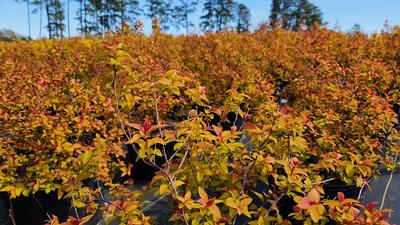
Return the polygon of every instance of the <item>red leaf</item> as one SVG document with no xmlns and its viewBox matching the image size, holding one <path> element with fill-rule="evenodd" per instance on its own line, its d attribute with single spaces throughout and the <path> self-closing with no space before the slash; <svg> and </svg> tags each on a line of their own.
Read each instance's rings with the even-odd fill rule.
<svg viewBox="0 0 400 225">
<path fill-rule="evenodd" d="M 338 194 L 337 194 L 339 202 L 343 202 L 343 201 L 345 197 L 343 193 L 342 192 L 338 192 Z"/>
<path fill-rule="evenodd" d="M 209 207 L 214 204 L 215 198 L 216 197 L 209 199 L 206 204 L 207 206 L 208 207 Z"/>
<path fill-rule="evenodd" d="M 147 134 L 147 132 L 151 127 L 151 120 L 149 118 L 145 118 L 145 119 L 142 126 L 143 126 L 145 134 L 146 132 Z"/>
</svg>

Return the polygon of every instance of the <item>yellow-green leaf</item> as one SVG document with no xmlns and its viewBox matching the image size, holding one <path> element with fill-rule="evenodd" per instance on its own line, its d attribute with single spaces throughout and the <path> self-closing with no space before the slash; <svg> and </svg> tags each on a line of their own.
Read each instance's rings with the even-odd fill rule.
<svg viewBox="0 0 400 225">
<path fill-rule="evenodd" d="M 165 195 L 163 194 L 167 193 L 168 189 L 169 189 L 169 185 L 165 184 L 162 184 L 159 189 L 159 192 L 161 195 Z"/>
<path fill-rule="evenodd" d="M 323 205 L 314 205 L 310 207 L 309 211 L 311 218 L 314 221 L 312 222 L 318 223 L 318 221 L 322 218 L 323 212 L 324 214 L 325 209 Z"/>
</svg>

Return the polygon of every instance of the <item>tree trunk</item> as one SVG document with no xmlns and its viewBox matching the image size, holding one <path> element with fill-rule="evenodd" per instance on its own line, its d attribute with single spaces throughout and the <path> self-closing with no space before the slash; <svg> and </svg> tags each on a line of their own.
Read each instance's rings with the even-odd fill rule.
<svg viewBox="0 0 400 225">
<path fill-rule="evenodd" d="M 40 19 L 39 34 L 39 38 L 42 38 L 42 21 L 43 7 L 43 1 L 41 0 L 40 3 Z"/>
<path fill-rule="evenodd" d="M 188 13 L 189 15 L 188 9 L 188 5 L 186 5 L 185 12 L 185 19 L 186 31 L 186 35 L 190 34 L 189 33 L 189 22 Z"/>
<path fill-rule="evenodd" d="M 28 21 L 28 25 L 29 39 L 31 39 L 31 30 L 30 15 L 30 4 L 29 0 L 25 1 L 27 2 L 27 11 Z"/>
<path fill-rule="evenodd" d="M 81 0 L 79 2 L 80 6 L 79 11 L 80 28 L 81 36 L 83 36 L 83 3 L 82 5 L 83 1 Z"/>
<path fill-rule="evenodd" d="M 84 13 L 84 22 L 83 20 L 84 24 L 84 35 L 86 35 L 87 29 L 87 5 L 86 0 L 84 0 L 83 6 L 84 8 L 83 7 Z"/>
<path fill-rule="evenodd" d="M 67 17 L 68 31 L 68 38 L 70 38 L 70 0 L 67 0 Z"/>
<path fill-rule="evenodd" d="M 50 18 L 50 11 L 49 4 L 48 0 L 45 0 L 45 5 L 47 17 L 48 24 L 47 24 L 49 35 L 49 39 L 52 39 L 52 30 Z"/>
</svg>

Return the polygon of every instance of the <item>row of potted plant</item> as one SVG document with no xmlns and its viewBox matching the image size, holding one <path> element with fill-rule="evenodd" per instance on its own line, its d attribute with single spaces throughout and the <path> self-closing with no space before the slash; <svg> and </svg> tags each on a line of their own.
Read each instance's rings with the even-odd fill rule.
<svg viewBox="0 0 400 225">
<path fill-rule="evenodd" d="M 157 170 L 148 187 L 171 199 L 174 214 L 170 220 L 180 224 L 235 224 L 242 220 L 255 224 L 280 224 L 285 222 L 312 224 L 336 221 L 340 224 L 385 224 L 384 212 L 369 206 L 363 206 L 355 199 L 358 191 L 354 186 L 363 187 L 378 173 L 378 165 L 383 164 L 390 169 L 397 168 L 398 131 L 395 126 L 398 120 L 391 104 L 398 101 L 396 54 L 380 46 L 397 41 L 397 30 L 369 38 L 361 34 L 348 35 L 323 29 L 303 32 L 270 31 L 260 30 L 252 34 L 212 34 L 203 36 L 173 37 L 158 33 L 148 37 L 128 33 L 111 35 L 105 39 L 77 39 L 58 41 L 19 42 L 0 45 L 0 140 L 0 191 L 8 193 L 11 198 L 31 195 L 39 191 L 57 192 L 59 198 L 69 199 L 73 212 L 84 207 L 88 213 L 101 207 L 109 221 L 118 220 L 123 224 L 150 224 L 152 220 L 144 211 L 143 193 L 129 190 L 131 179 L 124 183 L 115 182 L 118 176 L 130 176 L 131 169 L 139 161 Z M 333 190 L 326 186 L 331 182 L 350 185 L 349 190 Z M 132 164 L 126 165 L 126 145 L 134 151 Z M 82 224 L 88 221 L 75 213 L 69 222 Z M 98 180 L 99 186 L 88 187 L 87 180 Z M 104 198 L 101 189 L 107 189 L 113 198 Z M 291 202 L 289 210 L 282 208 L 286 200 Z M 50 223 L 58 224 L 57 218 L 50 217 Z M 246 135 L 248 142 L 239 141 Z"/>
</svg>

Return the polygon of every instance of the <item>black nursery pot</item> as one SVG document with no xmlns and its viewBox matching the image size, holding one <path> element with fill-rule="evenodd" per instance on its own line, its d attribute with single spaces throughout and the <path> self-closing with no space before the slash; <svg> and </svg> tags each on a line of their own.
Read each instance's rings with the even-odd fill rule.
<svg viewBox="0 0 400 225">
<path fill-rule="evenodd" d="M 304 223 L 302 221 L 298 221 L 290 217 L 289 215 L 294 212 L 294 208 L 297 204 L 292 197 L 288 195 L 284 195 L 277 203 L 277 207 L 282 218 L 287 221 L 292 225 L 300 225 Z M 274 177 L 270 176 L 268 178 L 268 184 L 261 181 L 256 182 L 255 186 L 250 189 L 249 194 L 252 199 L 254 204 L 258 207 L 262 207 L 267 208 L 272 205 L 269 203 L 263 202 L 252 192 L 254 191 L 260 193 L 268 193 L 268 191 L 276 189 Z M 249 218 L 241 214 L 235 221 L 234 225 L 247 225 L 250 220 L 254 220 L 258 218 Z M 275 216 L 277 212 L 273 209 L 270 213 L 270 216 Z"/>
<path fill-rule="evenodd" d="M 3 192 L 0 192 L 0 225 L 11 225 L 11 221 L 9 219 L 9 199 L 7 193 Z"/>
<path fill-rule="evenodd" d="M 0 225 L 12 225 L 9 214 L 11 208 L 16 225 L 43 225 L 49 218 L 48 216 L 54 215 L 58 216 L 60 222 L 66 221 L 69 214 L 70 205 L 68 200 L 58 200 L 56 192 L 51 192 L 48 194 L 42 191 L 40 191 L 28 197 L 22 196 L 10 200 L 7 193 L 0 193 Z"/>
<path fill-rule="evenodd" d="M 340 191 L 344 194 L 345 198 L 348 198 L 357 199 L 361 190 L 361 188 L 356 186 L 355 184 L 351 185 L 347 184 L 344 182 L 337 179 L 331 181 L 324 184 L 323 185 L 323 189 L 325 193 L 325 197 L 332 200 L 337 199 L 337 196 Z M 328 221 L 326 225 L 339 225 L 339 223 L 332 220 Z"/>
<path fill-rule="evenodd" d="M 355 184 L 349 185 L 344 182 L 336 179 L 326 183 L 323 185 L 323 189 L 325 193 L 326 198 L 332 200 L 336 198 L 338 193 L 341 192 L 344 194 L 345 198 L 348 198 L 357 199 L 361 190 L 361 188 L 356 186 Z"/>
</svg>

